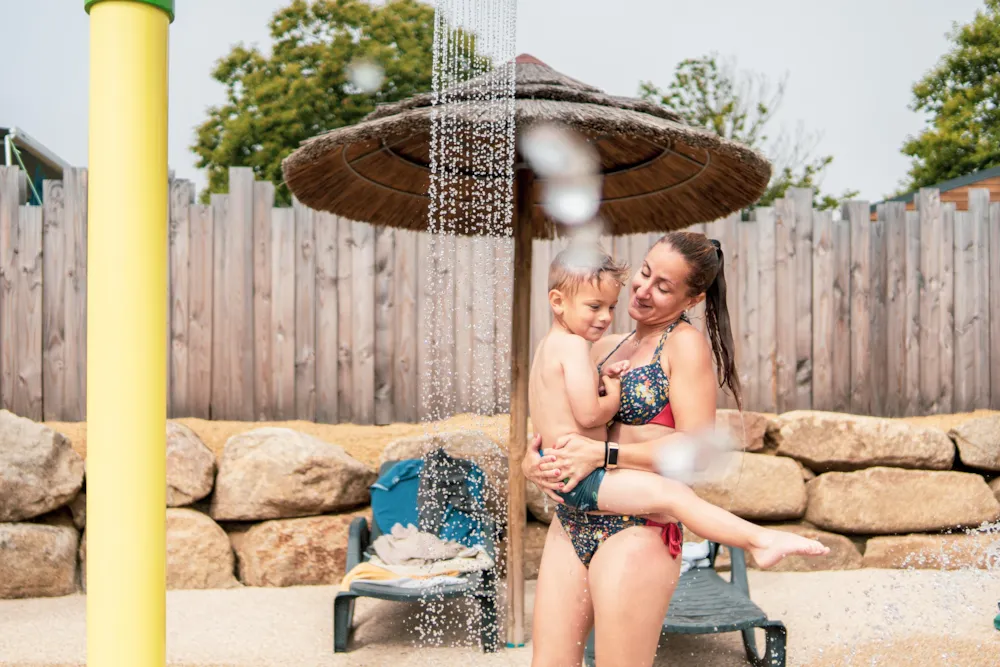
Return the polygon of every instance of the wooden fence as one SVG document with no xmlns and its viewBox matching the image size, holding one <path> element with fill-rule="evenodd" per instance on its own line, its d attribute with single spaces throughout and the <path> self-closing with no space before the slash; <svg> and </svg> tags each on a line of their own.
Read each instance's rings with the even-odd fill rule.
<svg viewBox="0 0 1000 667">
<path fill-rule="evenodd" d="M 384 423 L 419 420 L 456 412 L 502 413 L 509 402 L 509 343 L 512 246 L 509 238 L 456 238 L 372 227 L 301 207 L 275 208 L 273 184 L 255 182 L 250 169 L 232 168 L 228 195 L 213 195 L 209 205 L 195 204 L 192 183 L 172 181 L 169 218 L 168 414 L 216 419 Z M 729 303 L 747 409 L 773 412 L 804 408 L 893 416 L 1000 407 L 1000 203 L 990 203 L 986 190 L 972 190 L 967 213 L 941 203 L 937 190 L 920 191 L 918 211 L 906 212 L 902 203 L 880 204 L 874 223 L 867 202 L 848 202 L 841 216 L 811 209 L 811 192 L 798 189 L 772 207 L 756 209 L 748 222 L 737 216 L 693 227 L 720 240 L 725 253 Z M 43 207 L 26 206 L 22 179 L 15 169 L 0 167 L 0 398 L 3 407 L 33 419 L 81 421 L 85 416 L 86 284 L 86 170 L 69 169 L 62 182 L 45 182 Z M 532 346 L 543 336 L 550 317 L 545 297 L 548 262 L 566 241 L 534 241 Z M 637 267 L 656 233 L 604 239 L 607 249 Z M 621 333 L 632 329 L 623 293 L 614 328 Z M 732 399 L 720 392 L 720 406 L 733 406 Z M 426 382 L 430 375 L 449 379 L 445 384 Z M 451 307 L 434 309 L 436 295 Z"/>
</svg>

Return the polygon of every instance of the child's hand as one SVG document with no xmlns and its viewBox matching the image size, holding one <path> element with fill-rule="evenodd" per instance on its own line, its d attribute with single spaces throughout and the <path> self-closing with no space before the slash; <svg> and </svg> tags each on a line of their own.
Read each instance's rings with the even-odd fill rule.
<svg viewBox="0 0 1000 667">
<path fill-rule="evenodd" d="M 628 360 L 624 360 L 602 367 L 602 373 L 603 377 L 613 378 L 617 378 L 619 377 L 628 370 L 630 363 Z"/>
<path fill-rule="evenodd" d="M 605 377 L 603 380 L 603 384 L 605 391 L 605 395 L 612 396 L 620 396 L 621 388 L 621 379 L 619 375 L 614 377 Z"/>
</svg>

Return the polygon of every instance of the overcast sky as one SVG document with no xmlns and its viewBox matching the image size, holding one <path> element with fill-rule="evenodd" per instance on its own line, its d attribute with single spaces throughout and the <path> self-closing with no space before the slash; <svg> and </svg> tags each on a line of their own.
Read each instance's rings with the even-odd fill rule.
<svg viewBox="0 0 1000 667">
<path fill-rule="evenodd" d="M 898 152 L 907 135 L 918 132 L 925 120 L 909 109 L 911 84 L 936 63 L 948 46 L 946 35 L 954 22 L 968 22 L 983 0 L 832 0 L 828 2 L 784 0 L 703 0 L 699 2 L 664 0 L 521 0 L 518 7 L 517 52 L 532 54 L 562 72 L 615 94 L 636 95 L 642 79 L 666 86 L 678 61 L 714 52 L 775 81 L 788 74 L 788 90 L 777 120 L 792 132 L 800 122 L 807 131 L 822 134 L 816 152 L 835 156 L 823 186 L 836 193 L 850 187 L 872 202 L 891 192 L 907 171 L 908 160 Z M 19 126 L 73 165 L 87 164 L 88 22 L 81 0 L 4 1 L 4 65 L 0 70 L 0 126 Z M 178 0 L 177 20 L 171 25 L 169 159 L 178 176 L 205 184 L 189 147 L 208 106 L 222 102 L 223 89 L 208 76 L 214 62 L 238 42 L 268 45 L 267 20 L 286 0 Z"/>
</svg>

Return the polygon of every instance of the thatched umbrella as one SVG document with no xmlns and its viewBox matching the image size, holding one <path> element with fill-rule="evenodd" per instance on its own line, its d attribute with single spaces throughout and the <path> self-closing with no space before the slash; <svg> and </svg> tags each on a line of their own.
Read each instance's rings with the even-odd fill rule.
<svg viewBox="0 0 1000 667">
<path fill-rule="evenodd" d="M 565 125 L 586 137 L 597 152 L 603 177 L 603 191 L 599 214 L 607 233 L 614 235 L 678 229 L 697 223 L 721 218 L 754 202 L 766 188 L 771 170 L 767 160 L 749 148 L 686 124 L 674 113 L 645 100 L 610 95 L 556 71 L 530 55 L 516 58 L 515 119 L 519 133 L 531 125 L 552 122 Z M 283 174 L 290 189 L 305 206 L 377 225 L 419 230 L 428 228 L 428 195 L 433 95 L 426 93 L 375 109 L 363 122 L 310 138 L 283 162 Z M 542 208 L 534 175 L 519 156 L 515 160 L 513 233 L 514 243 L 514 286 L 512 319 L 511 426 L 509 447 L 508 644 L 523 644 L 523 526 L 525 518 L 524 480 L 519 467 L 526 448 L 531 256 L 532 238 L 552 238 L 557 227 Z M 458 111 L 467 120 L 493 113 L 499 105 L 475 101 L 472 92 Z M 462 99 L 461 91 L 450 95 L 450 99 Z"/>
</svg>

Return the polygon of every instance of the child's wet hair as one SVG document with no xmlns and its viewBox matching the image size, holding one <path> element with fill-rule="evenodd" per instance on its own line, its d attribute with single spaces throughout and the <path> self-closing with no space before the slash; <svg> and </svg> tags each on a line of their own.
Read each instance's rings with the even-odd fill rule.
<svg viewBox="0 0 1000 667">
<path fill-rule="evenodd" d="M 587 283 L 598 285 L 605 278 L 612 278 L 619 286 L 624 285 L 629 275 L 629 268 L 626 263 L 617 261 L 607 253 L 597 243 L 574 243 L 558 253 L 551 263 L 549 270 L 548 289 L 561 291 L 568 296 L 574 294 L 581 285 Z"/>
</svg>

